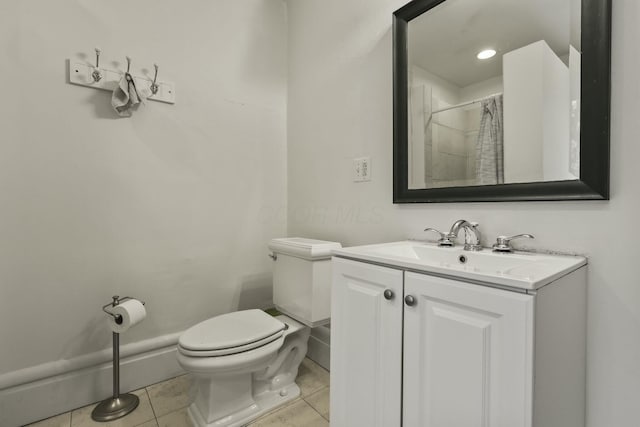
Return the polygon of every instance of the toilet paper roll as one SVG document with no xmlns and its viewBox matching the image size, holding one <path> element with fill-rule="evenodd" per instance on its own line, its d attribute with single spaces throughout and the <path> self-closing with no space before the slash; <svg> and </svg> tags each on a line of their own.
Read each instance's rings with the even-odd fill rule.
<svg viewBox="0 0 640 427">
<path fill-rule="evenodd" d="M 109 324 L 112 331 L 118 333 L 126 332 L 128 329 L 142 321 L 146 316 L 146 311 L 144 305 L 139 301 L 135 299 L 129 299 L 109 309 L 115 316 L 115 318 L 110 316 L 109 319 Z"/>
</svg>

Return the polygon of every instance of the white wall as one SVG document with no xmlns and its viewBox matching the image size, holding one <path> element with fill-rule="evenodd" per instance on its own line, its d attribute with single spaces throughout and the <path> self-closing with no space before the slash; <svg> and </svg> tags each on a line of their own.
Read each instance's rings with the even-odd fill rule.
<svg viewBox="0 0 640 427">
<path fill-rule="evenodd" d="M 460 93 L 460 102 L 463 102 L 475 100 L 495 94 L 503 92 L 503 75 L 493 77 L 461 88 Z"/>
<path fill-rule="evenodd" d="M 415 65 L 411 65 L 411 77 L 410 79 L 412 86 L 419 86 L 423 85 L 432 87 L 433 91 L 432 96 L 447 105 L 454 105 L 460 103 L 460 88 L 454 84 L 431 73 L 426 70 Z M 443 108 L 443 105 L 438 106 Z"/>
<path fill-rule="evenodd" d="M 576 178 L 569 173 L 569 155 L 570 139 L 569 134 L 570 92 L 569 69 L 549 47 L 545 41 L 542 40 L 509 52 L 503 56 L 504 70 L 504 158 L 505 183 L 517 182 L 551 181 Z"/>
<path fill-rule="evenodd" d="M 544 135 L 543 108 L 545 96 L 543 92 L 545 80 L 543 60 L 545 57 L 543 49 L 549 49 L 543 40 L 506 53 L 503 58 L 504 82 L 504 176 L 506 183 L 543 181 L 543 153 Z"/>
<path fill-rule="evenodd" d="M 547 58 L 544 62 L 544 72 L 545 78 L 543 90 L 545 97 L 542 108 L 543 112 L 544 133 L 543 138 L 543 181 L 579 179 L 579 177 L 571 174 L 569 169 L 570 136 L 571 88 L 569 67 L 563 63 L 550 49 L 544 54 Z"/>
<path fill-rule="evenodd" d="M 275 203 L 286 207 L 286 5 L 280 0 L 211 1 L 205 0 L 168 1 L 87 0 L 56 2 L 37 0 L 0 2 L 0 74 L 3 79 L 0 127 L 0 374 L 48 362 L 71 358 L 111 346 L 111 336 L 100 308 L 114 294 L 135 296 L 147 301 L 148 319 L 122 337 L 123 344 L 180 331 L 207 317 L 244 307 L 270 304 L 271 264 L 266 256 L 268 239 L 286 234 L 286 215 L 271 215 L 267 208 Z M 176 82 L 176 105 L 150 102 L 129 119 L 118 119 L 109 107 L 110 93 L 66 84 L 65 58 L 80 59 L 84 53 L 91 62 L 94 45 L 102 47 L 104 67 L 131 55 L 135 71 L 160 64 L 160 78 Z"/>
<path fill-rule="evenodd" d="M 421 85 L 419 86 L 410 86 L 408 94 L 409 110 L 408 115 L 409 125 L 408 148 L 409 152 L 408 173 L 408 184 L 409 188 L 425 188 L 426 183 L 431 180 L 431 159 L 432 149 L 430 132 L 427 131 L 426 126 L 427 121 L 431 112 L 432 91 L 430 86 Z"/>
<path fill-rule="evenodd" d="M 530 245 L 539 248 L 581 253 L 589 256 L 588 383 L 588 427 L 624 427 L 637 424 L 637 403 L 640 398 L 640 285 L 637 275 L 636 225 L 640 199 L 636 183 L 640 145 L 636 142 L 640 129 L 640 81 L 638 77 L 640 58 L 636 53 L 640 37 L 640 4 L 634 0 L 614 1 L 613 32 L 613 74 L 611 174 L 612 201 L 589 202 L 487 203 L 392 205 L 392 114 L 391 15 L 405 0 L 338 1 L 334 0 L 290 0 L 288 12 L 290 20 L 288 118 L 289 234 L 341 241 L 346 246 L 424 236 L 421 232 L 424 227 L 448 228 L 455 219 L 464 218 L 480 222 L 486 244 L 498 234 L 533 233 L 537 239 Z M 351 182 L 352 158 L 370 154 L 372 161 L 372 182 L 358 183 Z"/>
</svg>

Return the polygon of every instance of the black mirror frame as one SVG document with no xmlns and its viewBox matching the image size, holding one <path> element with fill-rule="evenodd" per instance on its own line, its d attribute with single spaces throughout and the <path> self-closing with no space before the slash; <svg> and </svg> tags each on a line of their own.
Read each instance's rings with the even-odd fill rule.
<svg viewBox="0 0 640 427">
<path fill-rule="evenodd" d="M 610 155 L 611 37 L 611 0 L 582 0 L 581 44 L 582 50 L 581 75 L 581 94 L 580 179 L 571 181 L 558 181 L 425 189 L 408 189 L 408 69 L 407 30 L 409 21 L 447 0 L 414 0 L 393 13 L 393 19 L 393 199 L 394 203 L 488 202 L 493 201 L 547 201 L 570 200 L 609 200 Z"/>
</svg>

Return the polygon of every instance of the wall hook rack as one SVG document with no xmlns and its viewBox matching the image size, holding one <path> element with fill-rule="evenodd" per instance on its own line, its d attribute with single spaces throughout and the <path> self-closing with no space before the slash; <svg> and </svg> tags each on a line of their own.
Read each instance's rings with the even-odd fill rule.
<svg viewBox="0 0 640 427">
<path fill-rule="evenodd" d="M 100 67 L 100 58 L 102 50 L 96 47 L 95 52 L 96 58 L 95 65 L 84 61 L 80 61 L 69 59 L 69 83 L 101 90 L 113 91 L 118 85 L 120 81 L 125 74 L 125 71 L 121 70 Z M 127 56 L 127 65 L 126 72 L 131 74 L 135 85 L 139 92 L 149 101 L 157 101 L 171 104 L 175 104 L 175 86 L 173 82 L 161 80 L 157 80 L 158 72 L 158 65 L 154 64 L 155 73 L 153 79 L 146 76 L 142 76 L 131 73 L 131 57 Z"/>
<path fill-rule="evenodd" d="M 96 59 L 96 64 L 94 69 L 92 73 L 92 77 L 95 83 L 99 82 L 102 78 L 103 77 L 99 67 L 99 62 L 101 50 L 100 49 L 96 47 L 95 49 Z"/>
<path fill-rule="evenodd" d="M 154 78 L 152 83 L 150 87 L 151 92 L 155 95 L 158 92 L 159 88 L 157 84 L 157 80 L 158 70 L 159 69 L 158 65 L 154 63 L 154 70 L 155 68 Z"/>
</svg>

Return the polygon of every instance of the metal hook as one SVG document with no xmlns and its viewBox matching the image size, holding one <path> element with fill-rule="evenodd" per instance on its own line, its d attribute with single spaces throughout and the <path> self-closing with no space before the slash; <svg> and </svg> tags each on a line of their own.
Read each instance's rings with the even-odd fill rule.
<svg viewBox="0 0 640 427">
<path fill-rule="evenodd" d="M 155 72 L 153 81 L 150 87 L 151 92 L 155 95 L 158 92 L 159 88 L 159 87 L 156 83 L 157 79 L 158 71 L 159 68 L 157 64 L 154 63 Z"/>
<path fill-rule="evenodd" d="M 98 82 L 103 78 L 102 73 L 99 69 L 99 60 L 101 52 L 100 48 L 96 47 L 95 49 L 96 59 L 96 64 L 93 72 L 92 73 L 92 77 L 94 81 L 94 82 Z"/>
<path fill-rule="evenodd" d="M 131 58 L 128 56 L 126 56 L 127 64 L 127 69 L 126 73 L 129 73 L 130 72 Z"/>
</svg>

